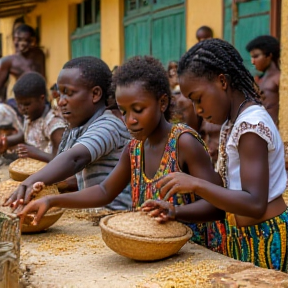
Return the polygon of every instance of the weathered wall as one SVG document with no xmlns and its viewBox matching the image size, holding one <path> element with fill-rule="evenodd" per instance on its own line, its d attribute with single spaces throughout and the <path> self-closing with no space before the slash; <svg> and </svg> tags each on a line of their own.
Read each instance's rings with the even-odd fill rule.
<svg viewBox="0 0 288 288">
<path fill-rule="evenodd" d="M 46 70 L 48 87 L 55 83 L 58 75 L 64 63 L 70 59 L 70 35 L 76 26 L 76 14 L 73 15 L 73 3 L 78 1 L 66 0 L 50 0 L 46 2 L 40 3 L 34 11 L 28 15 L 31 19 L 31 25 L 35 27 L 37 16 L 41 16 L 41 45 L 46 55 Z"/>
<path fill-rule="evenodd" d="M 123 49 L 124 51 L 123 42 L 123 25 L 124 5 L 122 0 L 102 0 L 101 3 L 101 57 L 108 65 L 112 69 L 116 65 L 121 64 L 123 59 Z"/>
<path fill-rule="evenodd" d="M 223 30 L 223 5 L 222 0 L 200 0 L 202 1 L 196 0 L 186 0 L 186 36 L 187 50 L 192 46 L 197 43 L 196 34 L 197 29 L 201 26 L 205 25 L 211 27 L 214 33 L 214 38 L 222 38 Z"/>
<path fill-rule="evenodd" d="M 282 6 L 281 29 L 281 67 L 280 90 L 280 110 L 279 115 L 280 123 L 279 125 L 280 131 L 283 141 L 288 141 L 288 115 L 287 111 L 288 105 L 288 1 L 282 1 Z"/>
</svg>

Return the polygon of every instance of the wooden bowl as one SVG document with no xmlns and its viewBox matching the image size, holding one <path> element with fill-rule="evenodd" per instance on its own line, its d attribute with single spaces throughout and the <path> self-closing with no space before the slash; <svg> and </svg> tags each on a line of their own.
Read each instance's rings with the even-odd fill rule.
<svg viewBox="0 0 288 288">
<path fill-rule="evenodd" d="M 30 225 L 34 218 L 34 214 L 28 214 L 25 218 L 21 230 L 22 233 L 27 233 L 40 232 L 46 230 L 56 222 L 63 214 L 65 210 L 60 208 L 53 207 L 47 211 L 47 212 L 40 221 L 38 225 Z M 16 181 L 14 180 L 10 179 L 0 183 L 0 200 L 2 204 L 6 198 L 18 187 L 21 182 Z M 35 196 L 35 199 L 38 199 L 47 195 L 59 194 L 58 190 L 56 185 L 52 185 L 44 188 L 40 193 Z M 1 207 L 2 212 L 11 213 L 10 207 Z"/>
<path fill-rule="evenodd" d="M 16 181 L 23 181 L 31 175 L 37 172 L 43 168 L 48 163 L 37 160 L 30 158 L 19 158 L 11 163 L 9 166 L 9 174 L 12 179 Z"/>
<path fill-rule="evenodd" d="M 132 259 L 144 261 L 152 261 L 166 258 L 178 252 L 181 248 L 192 236 L 192 232 L 190 228 L 183 224 L 175 221 L 170 221 L 160 225 L 156 220 L 141 212 L 128 212 L 107 216 L 101 219 L 100 226 L 103 240 L 110 249 L 121 255 Z"/>
</svg>

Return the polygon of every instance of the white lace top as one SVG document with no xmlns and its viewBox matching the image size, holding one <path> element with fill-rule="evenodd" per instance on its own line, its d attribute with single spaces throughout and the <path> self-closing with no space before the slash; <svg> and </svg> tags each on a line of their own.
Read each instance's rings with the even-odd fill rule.
<svg viewBox="0 0 288 288">
<path fill-rule="evenodd" d="M 243 111 L 238 117 L 233 127 L 228 121 L 224 123 L 221 129 L 219 145 L 219 156 L 217 164 L 217 169 L 222 177 L 227 188 L 234 190 L 242 190 L 240 171 L 238 147 L 240 136 L 249 132 L 255 133 L 265 140 L 267 142 L 269 167 L 269 189 L 268 202 L 270 202 L 285 192 L 287 176 L 285 169 L 284 145 L 279 133 L 272 119 L 263 106 L 253 105 Z"/>
</svg>

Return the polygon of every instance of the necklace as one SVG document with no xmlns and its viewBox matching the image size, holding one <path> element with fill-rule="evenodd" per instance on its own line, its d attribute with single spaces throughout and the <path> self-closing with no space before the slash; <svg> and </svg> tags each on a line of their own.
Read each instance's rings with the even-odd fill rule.
<svg viewBox="0 0 288 288">
<path fill-rule="evenodd" d="M 227 168 L 228 156 L 226 150 L 226 146 L 231 133 L 235 123 L 240 113 L 244 106 L 247 102 L 251 101 L 251 99 L 247 98 L 239 105 L 239 107 L 234 121 L 228 120 L 221 129 L 220 135 L 219 148 L 219 157 L 217 163 L 217 169 L 222 179 L 225 188 L 226 187 L 228 186 L 228 166 Z M 232 125 L 227 124 L 229 123 L 230 121 Z"/>
<path fill-rule="evenodd" d="M 251 101 L 251 99 L 247 98 L 243 101 L 242 101 L 238 108 L 236 116 L 234 121 L 232 121 L 230 120 L 233 126 L 235 124 L 236 120 L 238 117 L 242 109 L 247 102 Z"/>
</svg>

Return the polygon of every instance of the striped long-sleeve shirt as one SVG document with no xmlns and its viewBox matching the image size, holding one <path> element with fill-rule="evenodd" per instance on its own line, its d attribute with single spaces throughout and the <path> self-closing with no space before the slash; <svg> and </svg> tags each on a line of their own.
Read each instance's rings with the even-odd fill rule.
<svg viewBox="0 0 288 288">
<path fill-rule="evenodd" d="M 89 151 L 91 155 L 91 162 L 81 171 L 76 174 L 78 186 L 79 190 L 101 183 L 108 175 L 111 172 L 118 162 L 124 147 L 130 140 L 130 134 L 122 121 L 109 110 L 105 110 L 103 114 L 92 121 L 84 132 L 75 139 L 73 146 L 81 144 L 85 146 Z M 111 209 L 127 209 L 131 207 L 131 190 L 129 184 L 124 191 L 118 195 L 118 196 L 113 202 L 106 206 Z M 69 136 L 73 138 L 73 128 Z"/>
</svg>

